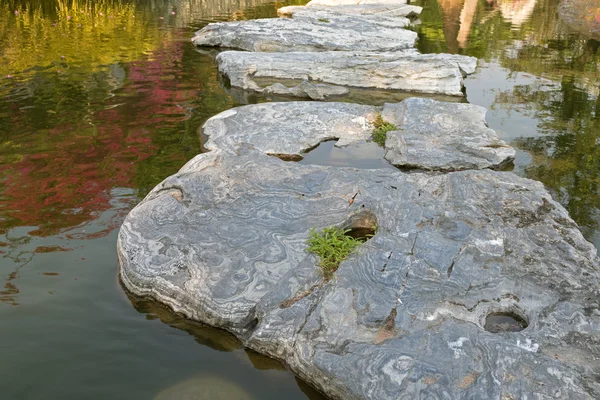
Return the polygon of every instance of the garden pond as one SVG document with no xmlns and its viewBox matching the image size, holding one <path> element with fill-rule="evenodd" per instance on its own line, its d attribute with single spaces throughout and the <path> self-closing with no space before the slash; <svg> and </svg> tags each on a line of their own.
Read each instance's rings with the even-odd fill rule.
<svg viewBox="0 0 600 400">
<path fill-rule="evenodd" d="M 157 184 L 202 150 L 199 128 L 210 116 L 239 105 L 243 96 L 234 97 L 217 75 L 213 51 L 196 50 L 189 40 L 194 32 L 210 22 L 277 16 L 277 8 L 307 1 L 290 0 L 274 3 L 268 0 L 29 0 L 0 0 L 0 355 L 0 396 L 4 399 L 153 399 L 180 398 L 185 391 L 199 393 L 200 398 L 297 399 L 323 399 L 321 395 L 296 378 L 284 365 L 243 348 L 238 341 L 224 332 L 185 320 L 153 302 L 128 295 L 117 279 L 118 264 L 115 248 L 117 231 L 127 212 Z M 600 247 L 600 74 L 598 65 L 600 43 L 559 19 L 560 0 L 419 0 L 413 3 L 424 7 L 417 30 L 420 52 L 449 52 L 479 57 L 478 71 L 465 80 L 466 101 L 489 108 L 487 123 L 518 151 L 513 172 L 543 182 L 570 213 L 591 242 Z M 370 168 L 384 167 L 377 148 L 339 150 L 328 141 L 302 162 Z M 593 1 L 582 14 L 588 22 L 600 21 L 598 3 Z"/>
</svg>

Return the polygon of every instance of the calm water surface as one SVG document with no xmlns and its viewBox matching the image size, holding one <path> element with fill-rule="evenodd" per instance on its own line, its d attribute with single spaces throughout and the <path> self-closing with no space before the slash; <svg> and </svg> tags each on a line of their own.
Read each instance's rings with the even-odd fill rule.
<svg viewBox="0 0 600 400">
<path fill-rule="evenodd" d="M 0 0 L 0 399 L 150 399 L 177 383 L 196 379 L 203 385 L 236 386 L 255 399 L 317 399 L 321 398 L 279 364 L 243 349 L 237 341 L 222 332 L 185 321 L 152 302 L 128 297 L 117 281 L 116 230 L 126 214 L 150 189 L 200 151 L 199 126 L 210 116 L 237 105 L 241 99 L 222 89 L 211 53 L 197 52 L 189 41 L 192 33 L 210 21 L 276 16 L 276 9 L 293 2 L 272 3 L 260 0 L 155 0 L 141 1 L 44 0 L 24 1 Z M 573 31 L 557 17 L 558 0 L 418 0 L 424 8 L 419 29 L 421 51 L 469 54 L 481 58 L 477 73 L 466 80 L 468 101 L 489 108 L 488 124 L 519 150 L 514 172 L 543 182 L 579 223 L 588 239 L 599 245 L 600 199 L 598 188 L 600 161 L 599 43 Z M 320 148 L 339 164 L 346 163 L 335 148 Z"/>
</svg>

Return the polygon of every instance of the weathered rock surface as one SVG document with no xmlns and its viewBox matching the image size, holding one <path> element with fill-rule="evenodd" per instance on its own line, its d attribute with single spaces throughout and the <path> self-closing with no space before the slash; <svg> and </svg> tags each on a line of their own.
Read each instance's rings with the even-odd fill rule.
<svg viewBox="0 0 600 400">
<path fill-rule="evenodd" d="M 280 8 L 277 11 L 280 16 L 289 16 L 298 17 L 314 15 L 314 11 L 327 11 L 331 13 L 344 14 L 351 14 L 366 15 L 370 14 L 383 16 L 396 17 L 417 17 L 422 11 L 422 7 L 412 5 L 404 4 L 350 4 L 333 7 L 320 5 L 313 5 L 309 3 L 305 6 L 288 6 Z"/>
<path fill-rule="evenodd" d="M 398 130 L 388 132 L 385 144 L 386 151 L 385 158 L 393 164 L 398 166 L 431 170 L 459 170 L 468 169 L 499 168 L 513 161 L 515 157 L 515 150 L 503 141 L 499 139 L 495 131 L 487 127 L 485 120 L 486 108 L 474 105 L 461 103 L 448 103 L 419 98 L 410 98 L 400 103 L 383 105 L 382 119 L 397 126 Z"/>
<path fill-rule="evenodd" d="M 406 26 L 408 20 L 404 18 L 395 18 L 395 23 L 389 17 L 384 17 L 381 23 L 362 21 L 361 16 L 339 15 L 334 21 L 326 22 L 317 19 L 303 18 L 294 19 L 282 18 L 262 19 L 209 24 L 195 34 L 191 41 L 198 46 L 216 46 L 251 51 L 278 52 L 301 51 L 341 51 L 345 50 L 358 51 L 395 51 L 414 47 L 417 37 L 417 33 L 402 28 Z"/>
<path fill-rule="evenodd" d="M 301 158 L 303 153 L 326 140 L 338 139 L 337 146 L 344 146 L 370 139 L 374 128 L 373 123 L 380 113 L 385 121 L 394 123 L 398 129 L 387 133 L 385 158 L 394 165 L 429 170 L 452 170 L 498 168 L 511 162 L 515 156 L 515 150 L 499 139 L 495 132 L 485 125 L 485 108 L 469 104 L 447 103 L 428 99 L 410 98 L 398 104 L 386 104 L 382 107 L 332 102 L 325 103 L 307 102 L 265 103 L 234 108 L 210 118 L 203 127 L 203 133 L 209 138 L 204 147 L 209 150 L 218 149 L 232 151 L 241 143 L 248 143 L 264 153 L 292 158 Z"/>
<path fill-rule="evenodd" d="M 220 53 L 216 58 L 219 70 L 223 74 L 230 80 L 232 86 L 260 92 L 275 81 L 284 85 L 290 80 L 316 82 L 341 86 L 398 90 L 459 96 L 463 95 L 463 75 L 474 73 L 477 61 L 474 57 L 445 54 L 420 54 L 413 49 L 400 52 L 384 53 L 339 52 L 309 52 L 273 53 L 228 51 Z"/>
<path fill-rule="evenodd" d="M 344 87 L 333 85 L 315 83 L 304 81 L 294 87 L 288 87 L 280 83 L 275 83 L 266 87 L 259 91 L 259 93 L 283 95 L 287 96 L 312 99 L 315 100 L 324 100 L 327 98 L 334 96 L 341 96 L 349 93 L 349 89 Z"/>
<path fill-rule="evenodd" d="M 286 102 L 284 103 L 264 103 L 234 108 L 221 113 L 209 119 L 203 126 L 203 132 L 209 139 L 203 146 L 208 150 L 221 149 L 231 151 L 238 147 L 240 143 L 247 143 L 267 154 L 291 157 L 301 157 L 304 152 L 327 140 L 338 139 L 337 145 L 342 146 L 370 139 L 373 129 L 372 123 L 382 108 L 372 106 L 332 102 L 323 103 L 313 102 Z"/>
<path fill-rule="evenodd" d="M 406 0 L 311 0 L 306 6 L 334 6 L 357 5 L 400 5 L 408 3 Z"/>
<path fill-rule="evenodd" d="M 395 28 L 403 28 L 408 26 L 412 23 L 409 19 L 403 16 L 391 16 L 378 13 L 368 13 L 360 15 L 340 12 L 337 8 L 297 7 L 299 8 L 291 13 L 291 17 L 296 20 L 306 20 L 312 22 L 316 22 L 336 24 L 344 24 L 348 20 L 356 22 L 359 18 L 361 24 L 365 23 L 377 25 L 384 27 Z M 281 8 L 277 11 L 281 14 Z"/>
<path fill-rule="evenodd" d="M 600 275 L 595 249 L 583 237 L 564 209 L 551 198 L 541 183 L 490 170 L 454 172 L 436 175 L 385 170 L 322 167 L 285 162 L 244 146 L 232 151 L 219 150 L 199 155 L 153 190 L 127 217 L 119 233 L 118 250 L 123 283 L 136 294 L 151 296 L 191 318 L 229 330 L 252 349 L 286 361 L 296 373 L 334 399 L 389 399 L 394 398 L 497 399 L 540 398 L 589 399 L 600 398 Z M 333 279 L 324 284 L 315 257 L 305 252 L 309 229 L 334 225 L 350 227 L 377 223 L 377 234 L 341 265 Z M 502 310 L 525 317 L 529 326 L 521 332 L 491 333 L 483 329 L 486 315 Z"/>
</svg>

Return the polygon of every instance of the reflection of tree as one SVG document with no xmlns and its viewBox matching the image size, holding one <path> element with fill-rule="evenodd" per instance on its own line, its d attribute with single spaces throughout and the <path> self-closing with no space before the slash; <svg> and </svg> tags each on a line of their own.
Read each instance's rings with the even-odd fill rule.
<svg viewBox="0 0 600 400">
<path fill-rule="evenodd" d="M 121 187 L 138 188 L 143 194 L 199 152 L 200 146 L 196 128 L 208 117 L 232 106 L 232 101 L 219 89 L 213 59 L 200 55 L 184 40 L 173 40 L 174 32 L 162 32 L 154 27 L 155 32 L 144 38 L 145 31 L 138 32 L 140 42 L 152 43 L 156 50 L 140 56 L 140 61 L 102 65 L 95 53 L 78 55 L 80 61 L 63 60 L 49 68 L 35 68 L 22 74 L 17 81 L 4 79 L 0 81 L 0 155 L 0 234 L 16 226 L 39 226 L 34 234 L 46 236 L 95 219 L 104 211 L 111 208 L 112 188 Z M 17 55 L 12 65 L 26 65 L 30 62 L 46 62 L 43 53 L 38 60 L 27 55 L 21 60 Z M 111 40 L 116 46 L 127 34 L 116 30 Z M 47 19 L 52 22 L 55 10 L 50 6 Z M 44 10 L 43 1 L 36 10 Z M 157 34 L 165 37 L 156 42 Z"/>
<path fill-rule="evenodd" d="M 0 45 L 4 62 L 0 64 L 0 77 L 30 72 L 34 69 L 50 67 L 62 73 L 68 73 L 68 67 L 73 68 L 79 61 L 97 67 L 119 61 L 130 61 L 155 48 L 165 34 L 155 29 L 142 19 L 136 17 L 136 5 L 123 3 L 117 0 L 61 0 L 49 1 L 37 0 L 25 7 L 7 0 L 0 0 Z"/>
<path fill-rule="evenodd" d="M 565 76 L 558 90 L 532 90 L 527 87 L 516 87 L 511 93 L 502 93 L 495 101 L 499 103 L 524 104 L 532 104 L 540 122 L 539 129 L 548 135 L 517 140 L 515 145 L 529 152 L 533 158 L 533 164 L 525 169 L 526 176 L 540 181 L 553 190 L 556 197 L 567 209 L 575 221 L 587 230 L 599 228 L 600 198 L 600 99 L 578 89 L 573 78 Z"/>
<path fill-rule="evenodd" d="M 517 140 L 514 144 L 532 155 L 533 163 L 524 172 L 529 177 L 541 181 L 554 191 L 557 198 L 570 212 L 573 218 L 584 228 L 594 229 L 600 226 L 600 193 L 598 189 L 600 173 L 600 104 L 598 99 L 600 83 L 600 43 L 576 36 L 557 19 L 560 0 L 490 0 L 479 0 L 475 7 L 467 0 L 428 0 L 422 0 L 428 20 L 420 29 L 420 50 L 425 51 L 452 51 L 454 41 L 460 45 L 459 52 L 495 62 L 511 72 L 521 72 L 544 78 L 527 85 L 516 86 L 497 94 L 492 107 L 504 110 L 518 109 L 538 121 L 538 137 Z M 453 23 L 461 29 L 440 28 Z M 460 18 L 456 17 L 457 11 L 451 7 L 462 7 Z M 444 37 L 451 33 L 457 37 Z"/>
<path fill-rule="evenodd" d="M 584 35 L 600 41 L 600 3 L 596 0 L 564 0 L 561 4 L 559 9 L 562 20 L 566 22 L 570 28 Z"/>
</svg>

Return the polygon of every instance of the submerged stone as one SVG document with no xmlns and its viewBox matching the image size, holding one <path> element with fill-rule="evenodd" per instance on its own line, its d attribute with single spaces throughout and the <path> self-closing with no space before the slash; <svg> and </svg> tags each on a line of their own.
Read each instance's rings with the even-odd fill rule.
<svg viewBox="0 0 600 400">
<path fill-rule="evenodd" d="M 382 22 L 363 21 L 360 16 L 353 16 L 349 15 L 337 17 L 331 22 L 320 21 L 316 18 L 300 18 L 296 19 L 280 18 L 249 20 L 209 24 L 195 34 L 191 41 L 198 46 L 216 46 L 251 51 L 276 52 L 303 51 L 395 51 L 414 47 L 418 35 L 414 32 L 402 29 L 407 23 L 405 18 L 395 18 L 395 23 L 388 17 L 382 17 Z"/>
<path fill-rule="evenodd" d="M 253 398 L 235 383 L 220 377 L 212 376 L 204 376 L 184 381 L 166 389 L 154 397 L 154 400 L 246 400 L 252 400 Z"/>
<path fill-rule="evenodd" d="M 229 79 L 232 86 L 259 92 L 270 90 L 270 85 L 261 85 L 261 80 L 276 81 L 284 85 L 291 80 L 304 80 L 338 86 L 408 91 L 459 96 L 463 96 L 463 76 L 475 72 L 477 60 L 473 57 L 445 54 L 420 54 L 414 50 L 391 53 L 333 52 L 301 52 L 277 53 L 226 51 L 216 57 L 219 71 Z M 292 92 L 294 86 L 290 84 Z"/>
<path fill-rule="evenodd" d="M 251 349 L 285 361 L 298 375 L 333 399 L 448 398 L 522 398 L 534 393 L 539 397 L 581 399 L 600 398 L 600 362 L 599 264 L 594 247 L 586 241 L 563 207 L 553 200 L 542 184 L 509 173 L 484 170 L 437 174 L 327 167 L 285 162 L 244 145 L 237 148 L 200 154 L 155 188 L 128 215 L 117 237 L 121 280 L 134 293 L 151 296 L 186 316 L 233 332 Z M 333 277 L 325 284 L 315 257 L 307 252 L 307 239 L 311 228 L 348 227 L 365 215 L 376 222 L 377 233 L 339 266 Z M 486 332 L 485 325 L 487 316 L 501 312 L 516 313 L 529 323 L 520 332 Z"/>
<path fill-rule="evenodd" d="M 429 170 L 452 170 L 498 168 L 510 163 L 515 158 L 515 150 L 499 139 L 495 132 L 485 125 L 485 108 L 469 104 L 440 102 L 432 99 L 410 98 L 400 103 L 389 104 L 379 107 L 337 102 L 318 103 L 310 102 L 265 103 L 234 108 L 210 118 L 202 128 L 208 139 L 204 147 L 209 150 L 221 149 L 231 151 L 241 143 L 248 143 L 265 153 L 293 159 L 301 158 L 304 153 L 324 141 L 336 139 L 339 147 L 370 140 L 374 129 L 374 122 L 380 112 L 384 120 L 395 125 L 396 129 L 387 133 L 385 144 L 385 159 L 396 166 Z"/>
</svg>

